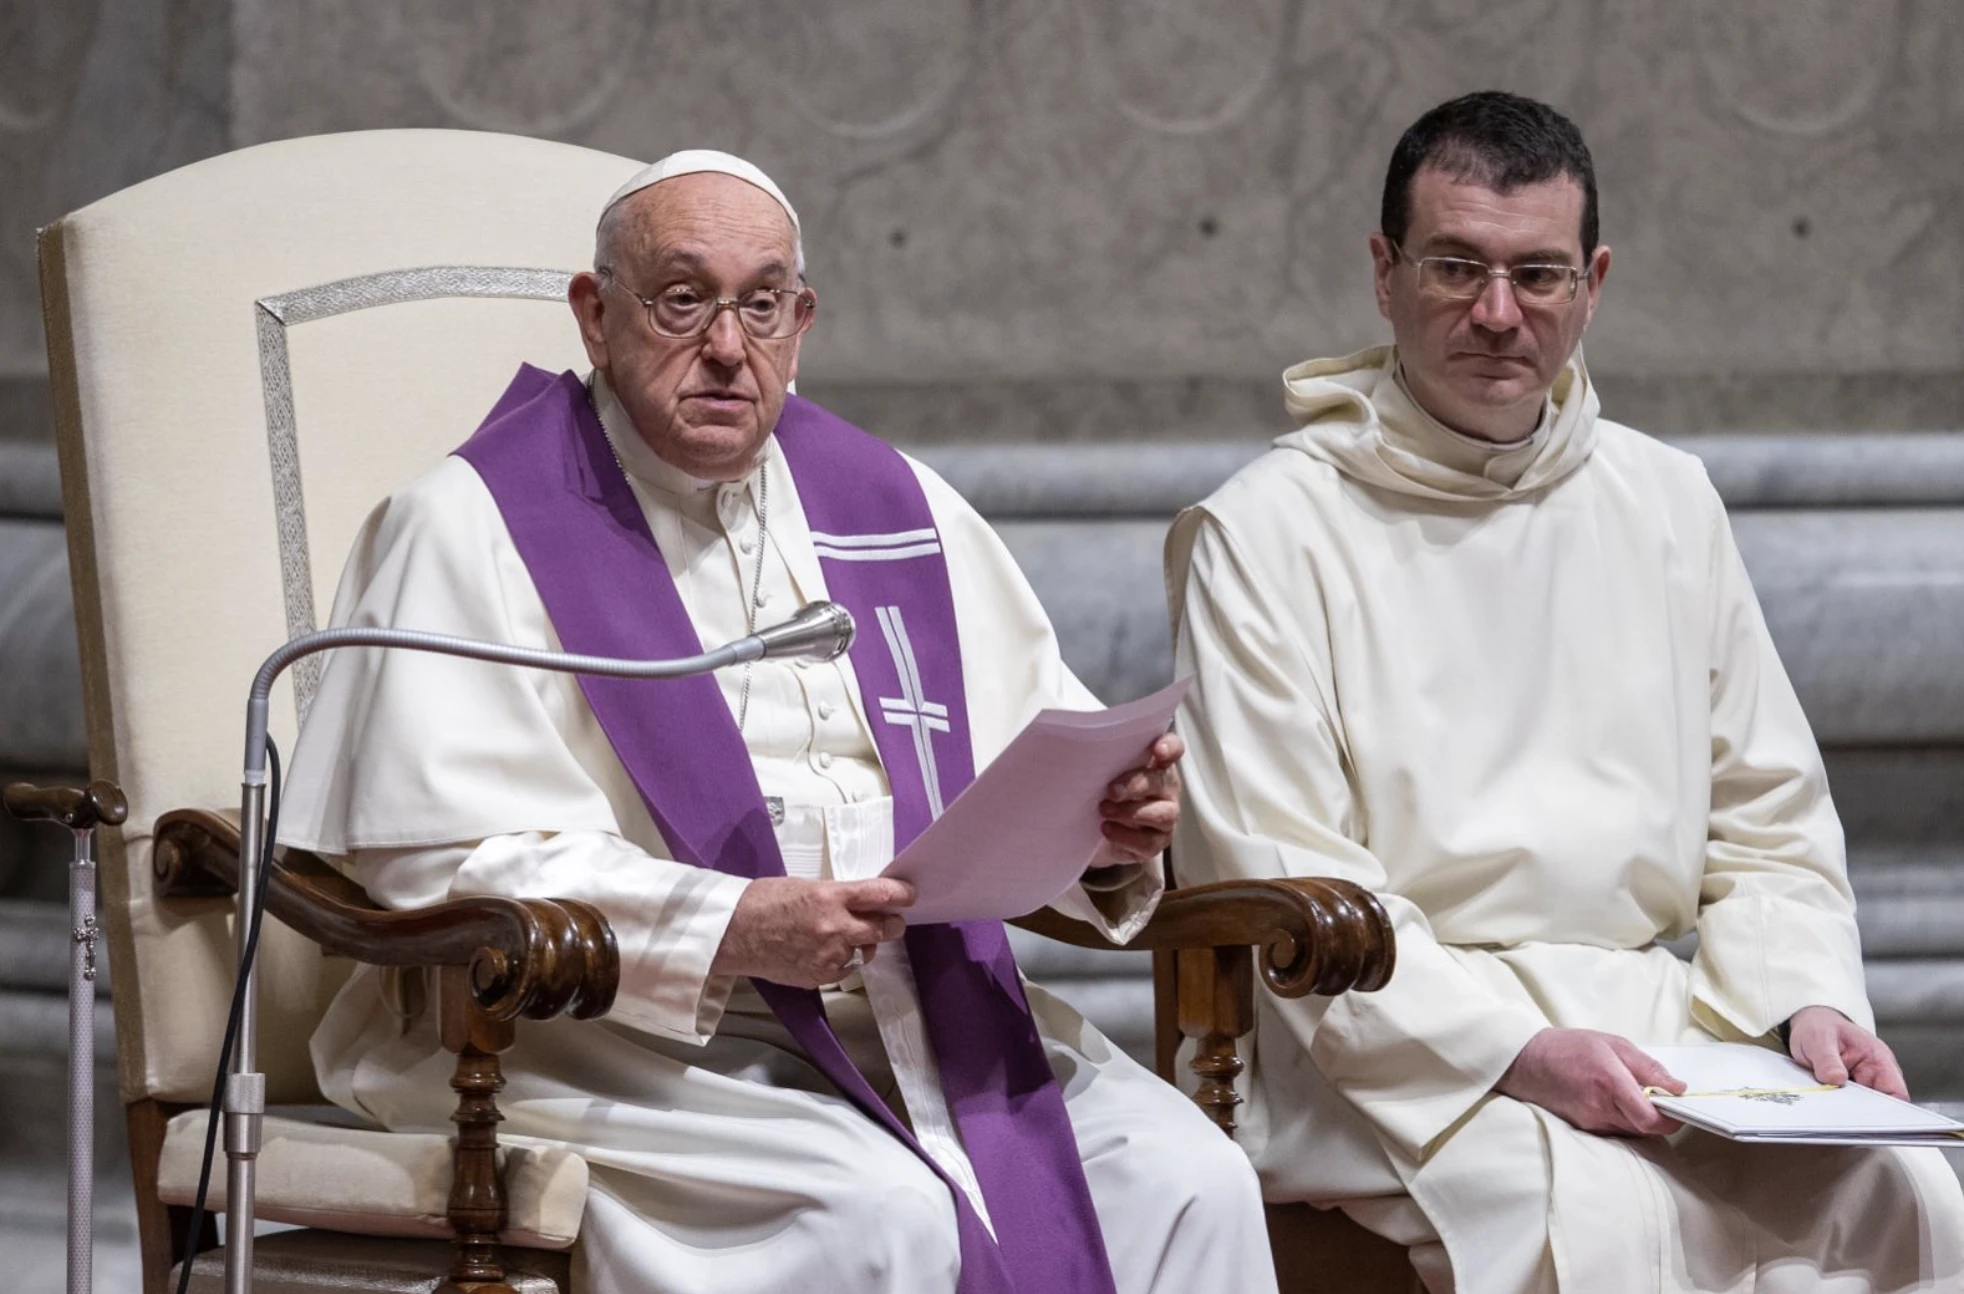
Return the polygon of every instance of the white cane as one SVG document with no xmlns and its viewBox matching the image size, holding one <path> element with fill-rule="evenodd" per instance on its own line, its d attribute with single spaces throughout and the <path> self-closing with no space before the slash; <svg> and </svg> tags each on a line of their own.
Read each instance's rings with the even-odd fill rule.
<svg viewBox="0 0 1964 1294">
<path fill-rule="evenodd" d="M 118 825 L 127 817 L 127 804 L 120 790 L 111 783 L 99 781 L 85 789 L 37 787 L 26 783 L 10 784 L 0 796 L 8 812 L 23 820 L 51 820 L 71 830 L 75 853 L 70 867 L 71 969 L 69 984 L 69 1135 L 67 1237 L 67 1294 L 92 1294 L 94 1052 L 94 1025 L 97 927 L 94 831 L 99 824 Z"/>
</svg>

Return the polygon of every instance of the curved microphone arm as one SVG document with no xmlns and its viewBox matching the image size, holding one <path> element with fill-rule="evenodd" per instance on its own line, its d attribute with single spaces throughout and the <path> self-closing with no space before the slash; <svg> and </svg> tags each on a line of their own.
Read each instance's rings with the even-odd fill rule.
<svg viewBox="0 0 1964 1294">
<path fill-rule="evenodd" d="M 254 678 L 248 701 L 244 783 L 259 786 L 265 781 L 267 728 L 270 692 L 276 678 L 295 661 L 324 650 L 357 646 L 405 649 L 553 671 L 606 677 L 659 679 L 691 676 L 763 658 L 833 659 L 847 651 L 854 639 L 855 625 L 849 611 L 834 601 L 811 602 L 789 619 L 695 656 L 668 660 L 635 660 L 546 650 L 407 629 L 343 627 L 319 631 L 292 639 L 269 655 Z"/>
</svg>

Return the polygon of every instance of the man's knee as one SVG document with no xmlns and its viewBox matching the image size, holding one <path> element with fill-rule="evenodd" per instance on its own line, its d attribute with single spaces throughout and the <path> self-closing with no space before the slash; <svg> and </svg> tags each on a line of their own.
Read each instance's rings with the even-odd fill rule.
<svg viewBox="0 0 1964 1294">
<path fill-rule="evenodd" d="M 1258 1178 L 1242 1149 L 1202 1119 L 1184 1120 L 1144 1129 L 1127 1138 L 1121 1157 L 1123 1175 L 1142 1183 L 1151 1183 L 1151 1189 L 1175 1209 L 1176 1225 L 1218 1225 L 1231 1229 L 1246 1226 L 1250 1218 L 1260 1218 L 1262 1205 Z"/>
<path fill-rule="evenodd" d="M 1194 1196 L 1196 1206 L 1242 1223 L 1261 1214 L 1262 1202 L 1258 1178 L 1246 1155 L 1235 1142 L 1209 1128 L 1209 1136 L 1182 1142 L 1177 1149 L 1173 1170 L 1184 1184 L 1182 1188 Z"/>
<path fill-rule="evenodd" d="M 960 1246 L 956 1211 L 949 1187 L 916 1160 L 901 1171 L 860 1183 L 827 1203 L 823 1225 L 830 1237 L 827 1247 L 830 1252 L 853 1255 L 854 1266 L 862 1266 L 864 1276 L 888 1282 L 917 1281 L 923 1290 L 940 1288 L 931 1278 L 945 1271 L 950 1290 L 960 1269 Z M 900 1288 L 895 1283 L 876 1288 Z"/>
</svg>

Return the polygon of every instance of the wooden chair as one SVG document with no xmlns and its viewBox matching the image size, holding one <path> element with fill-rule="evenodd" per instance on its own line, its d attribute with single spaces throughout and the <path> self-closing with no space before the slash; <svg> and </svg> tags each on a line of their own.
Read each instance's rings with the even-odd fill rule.
<svg viewBox="0 0 1964 1294">
<path fill-rule="evenodd" d="M 1237 1045 L 1255 1026 L 1255 949 L 1248 944 L 1223 940 L 1212 947 L 1154 946 L 1153 960 L 1155 1015 L 1155 1071 L 1169 1082 L 1178 1082 L 1179 1055 L 1190 1047 L 1189 1069 L 1198 1081 L 1193 1097 L 1230 1139 L 1236 1134 L 1236 1107 L 1242 1102 L 1234 1086 L 1245 1068 Z M 1298 1203 L 1268 1203 L 1266 1218 L 1281 1294 L 1424 1294 L 1405 1247 L 1371 1232 L 1342 1212 Z M 1276 979 L 1274 952 L 1262 958 L 1260 970 L 1265 987 L 1283 997 L 1305 996 L 1300 985 Z M 1204 886 L 1172 890 L 1172 894 L 1191 895 L 1215 888 Z M 1176 878 L 1171 853 L 1166 858 L 1169 880 Z"/>
<path fill-rule="evenodd" d="M 379 131 L 268 144 L 196 164 L 103 199 L 42 231 L 42 285 L 93 771 L 128 795 L 129 823 L 100 840 L 103 910 L 113 960 L 120 1078 L 134 1168 L 146 1294 L 163 1294 L 175 1263 L 194 1258 L 198 1288 L 216 1288 L 214 1254 L 181 1251 L 182 1211 L 159 1194 L 168 1125 L 208 1096 L 231 976 L 236 827 L 218 807 L 236 802 L 241 702 L 258 661 L 283 638 L 313 629 L 360 521 L 376 499 L 435 462 L 472 428 L 521 360 L 564 368 L 584 362 L 562 300 L 569 268 L 586 263 L 594 212 L 636 162 L 569 146 L 465 131 Z M 399 1290 L 566 1291 L 585 1164 L 497 1144 L 498 1056 L 523 1018 L 600 1016 L 612 1002 L 619 962 L 604 915 L 575 901 L 477 899 L 386 913 L 320 859 L 288 850 L 275 871 L 260 956 L 261 1063 L 272 1106 L 321 1105 L 305 1044 L 352 960 L 426 970 L 446 1046 L 456 1053 L 456 1144 L 348 1129 L 288 1139 L 296 1190 L 323 1189 L 362 1155 L 438 1153 L 436 1195 L 408 1215 L 354 1220 L 385 1235 L 351 1239 L 324 1232 L 349 1220 L 344 1198 L 289 1201 L 289 1214 L 316 1226 L 261 1240 L 255 1284 L 262 1294 L 334 1289 Z M 1138 945 L 1181 955 L 1179 1021 L 1201 1044 L 1210 1109 L 1231 1112 L 1232 1039 L 1247 1027 L 1256 970 L 1275 993 L 1331 993 L 1380 986 L 1393 966 L 1389 924 L 1374 897 L 1338 881 L 1217 885 L 1171 894 Z M 274 735 L 289 748 L 316 676 L 303 666 L 275 694 Z M 1046 935 L 1106 947 L 1089 930 L 1047 914 L 1029 923 Z"/>
</svg>

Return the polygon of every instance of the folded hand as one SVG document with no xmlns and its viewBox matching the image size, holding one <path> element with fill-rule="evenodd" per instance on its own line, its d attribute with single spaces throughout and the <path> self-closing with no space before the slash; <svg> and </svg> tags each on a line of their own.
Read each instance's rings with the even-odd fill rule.
<svg viewBox="0 0 1964 1294">
<path fill-rule="evenodd" d="M 810 988 L 838 982 L 858 964 L 874 960 L 879 945 L 904 934 L 904 920 L 898 913 L 915 902 L 916 888 L 907 881 L 886 877 L 844 882 L 771 877 L 751 880 L 737 904 L 711 967 L 713 973 L 754 977 L 793 987 Z"/>
</svg>

